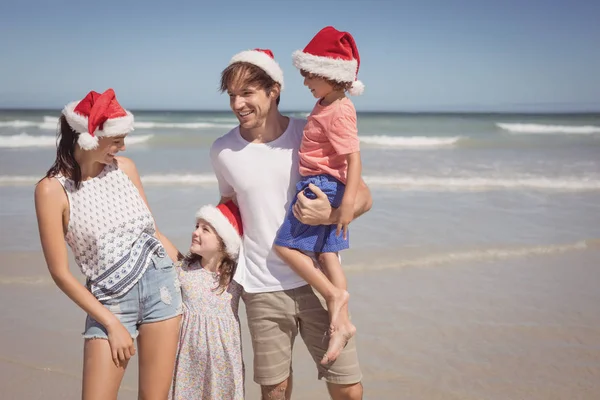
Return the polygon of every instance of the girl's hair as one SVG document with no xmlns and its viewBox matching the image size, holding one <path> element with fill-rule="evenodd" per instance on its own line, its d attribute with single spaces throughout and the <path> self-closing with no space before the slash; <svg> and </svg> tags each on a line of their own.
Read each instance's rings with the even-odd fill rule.
<svg viewBox="0 0 600 400">
<path fill-rule="evenodd" d="M 232 258 L 225 250 L 225 244 L 219 235 L 215 233 L 219 239 L 220 249 L 223 255 L 223 257 L 218 267 L 218 284 L 213 290 L 220 290 L 219 294 L 222 294 L 227 288 L 231 282 L 237 266 L 237 261 Z M 199 262 L 203 259 L 200 255 L 189 252 L 183 257 L 183 263 L 190 265 L 196 262 Z"/>
<path fill-rule="evenodd" d="M 301 75 L 306 78 L 311 78 L 316 77 L 324 80 L 333 87 L 334 90 L 339 91 L 344 91 L 344 92 L 350 89 L 352 85 L 352 82 L 340 82 L 315 74 L 309 72 L 301 69 L 300 72 Z"/>
<path fill-rule="evenodd" d="M 74 181 L 76 188 L 79 188 L 81 183 L 81 169 L 74 156 L 76 144 L 79 134 L 73 130 L 67 122 L 65 115 L 60 116 L 57 129 L 57 154 L 54 163 L 46 173 L 45 178 L 49 178 L 61 175 Z"/>
<path fill-rule="evenodd" d="M 235 62 L 223 70 L 221 74 L 220 88 L 219 89 L 222 93 L 227 91 L 229 86 L 234 84 L 255 85 L 269 94 L 277 84 L 279 86 L 281 85 L 268 75 L 264 70 L 253 64 L 245 62 Z M 276 104 L 279 105 L 280 101 L 280 95 L 276 100 Z"/>
</svg>

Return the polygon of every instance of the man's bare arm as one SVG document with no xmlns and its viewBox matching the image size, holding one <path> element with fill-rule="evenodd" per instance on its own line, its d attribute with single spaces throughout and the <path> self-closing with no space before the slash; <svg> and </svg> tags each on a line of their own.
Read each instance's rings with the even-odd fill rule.
<svg viewBox="0 0 600 400">
<path fill-rule="evenodd" d="M 316 199 L 309 199 L 304 195 L 302 191 L 298 194 L 296 203 L 293 209 L 294 214 L 299 221 L 308 225 L 328 225 L 333 224 L 337 220 L 336 215 L 337 209 L 331 207 L 326 195 L 316 186 L 310 184 L 309 188 L 314 192 L 317 197 Z M 361 178 L 356 197 L 354 208 L 354 219 L 359 217 L 371 209 L 373 202 L 369 188 Z"/>
</svg>

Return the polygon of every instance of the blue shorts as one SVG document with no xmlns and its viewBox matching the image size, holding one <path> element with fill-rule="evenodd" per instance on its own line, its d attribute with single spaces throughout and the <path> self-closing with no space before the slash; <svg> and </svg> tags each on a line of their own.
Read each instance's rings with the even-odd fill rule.
<svg viewBox="0 0 600 400">
<path fill-rule="evenodd" d="M 138 327 L 142 324 L 166 320 L 182 314 L 182 301 L 179 283 L 174 265 L 172 261 L 163 250 L 153 254 L 149 265 L 139 281 L 124 295 L 118 298 L 101 301 L 101 303 L 115 315 L 134 338 L 138 336 Z M 98 338 L 107 339 L 108 337 L 105 327 L 88 315 L 86 320 L 85 329 L 83 335 L 85 339 Z"/>
<path fill-rule="evenodd" d="M 294 197 L 284 221 L 277 234 L 274 244 L 281 246 L 300 250 L 320 253 L 329 252 L 337 252 L 349 248 L 349 232 L 345 240 L 342 232 L 338 237 L 336 234 L 337 225 L 323 225 L 313 226 L 302 224 L 293 214 L 292 209 L 298 198 Z M 298 192 L 303 191 L 306 197 L 313 199 L 316 197 L 312 191 L 307 186 L 311 183 L 320 188 L 327 196 L 332 207 L 336 208 L 340 206 L 345 190 L 345 185 L 341 182 L 329 175 L 324 174 L 322 175 L 308 176 L 303 178 L 296 186 Z"/>
</svg>

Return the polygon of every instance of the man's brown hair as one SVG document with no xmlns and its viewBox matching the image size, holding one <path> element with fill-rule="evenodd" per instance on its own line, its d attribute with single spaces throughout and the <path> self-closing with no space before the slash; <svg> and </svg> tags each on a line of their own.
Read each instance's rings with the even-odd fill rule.
<svg viewBox="0 0 600 400">
<path fill-rule="evenodd" d="M 229 86 L 242 83 L 248 85 L 256 86 L 263 90 L 268 94 L 271 92 L 276 85 L 280 87 L 280 85 L 263 70 L 257 66 L 253 64 L 245 62 L 237 62 L 230 65 L 221 72 L 220 90 L 222 93 L 227 91 Z M 280 99 L 279 95 L 276 100 L 276 104 L 279 105 Z"/>
</svg>

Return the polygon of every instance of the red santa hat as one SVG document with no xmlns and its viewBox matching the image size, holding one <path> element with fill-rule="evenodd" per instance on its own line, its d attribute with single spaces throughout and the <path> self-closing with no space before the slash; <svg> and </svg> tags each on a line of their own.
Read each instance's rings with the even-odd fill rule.
<svg viewBox="0 0 600 400">
<path fill-rule="evenodd" d="M 94 91 L 89 92 L 85 98 L 79 101 L 72 102 L 66 105 L 62 112 L 71 128 L 79 134 L 77 142 L 82 149 L 87 150 L 91 150 L 97 148 L 98 144 L 98 137 L 110 137 L 124 135 L 134 130 L 134 117 L 130 112 L 121 107 L 117 100 L 113 89 L 109 89 L 101 94 Z"/>
<path fill-rule="evenodd" d="M 327 26 L 317 33 L 307 46 L 302 50 L 298 50 L 293 53 L 293 63 L 297 68 L 319 76 L 328 79 L 342 83 L 347 82 L 352 82 L 352 87 L 347 91 L 352 95 L 359 95 L 363 93 L 364 89 L 364 84 L 357 79 L 360 63 L 360 56 L 354 39 L 350 33 L 339 31 L 331 26 Z"/>
<path fill-rule="evenodd" d="M 216 206 L 208 205 L 201 207 L 196 214 L 196 220 L 205 220 L 213 227 L 224 243 L 228 254 L 235 259 L 237 259 L 241 243 L 241 235 L 243 235 L 243 230 L 241 217 L 238 206 L 230 200 L 225 203 Z"/>
<path fill-rule="evenodd" d="M 279 64 L 275 61 L 273 52 L 268 49 L 263 49 L 255 48 L 257 49 L 243 51 L 233 56 L 229 63 L 229 65 L 240 62 L 244 62 L 252 64 L 258 67 L 264 71 L 276 82 L 280 84 L 281 90 L 283 90 L 284 85 L 283 72 Z"/>
</svg>

